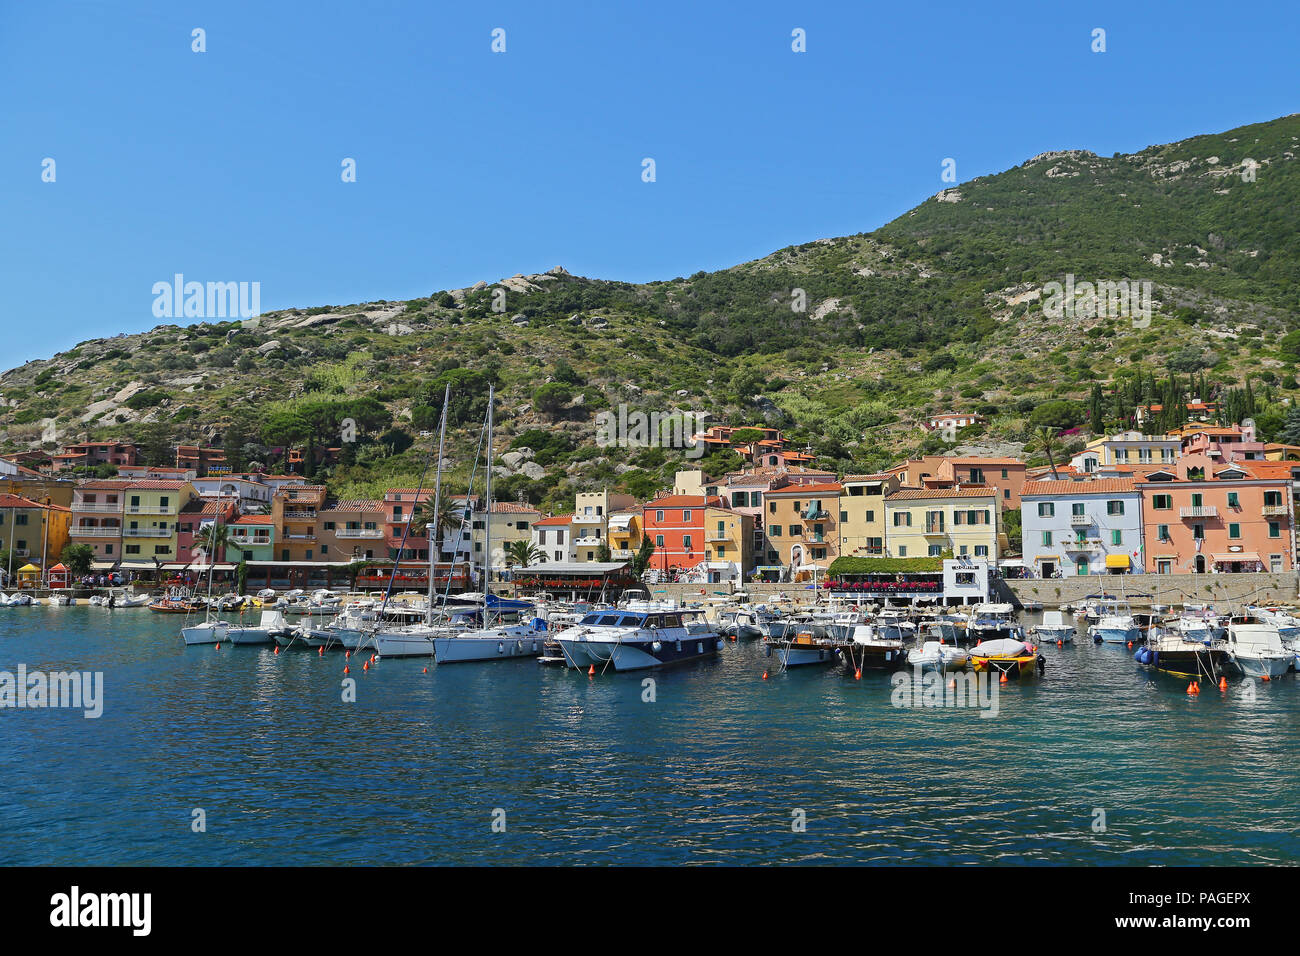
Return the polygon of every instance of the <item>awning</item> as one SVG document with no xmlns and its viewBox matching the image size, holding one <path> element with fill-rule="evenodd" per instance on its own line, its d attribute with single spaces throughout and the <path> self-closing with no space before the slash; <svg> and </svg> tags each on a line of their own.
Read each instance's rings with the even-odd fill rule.
<svg viewBox="0 0 1300 956">
<path fill-rule="evenodd" d="M 1108 568 L 1128 568 L 1131 564 L 1131 558 L 1126 554 L 1122 555 L 1107 555 L 1105 565 Z"/>
<path fill-rule="evenodd" d="M 612 531 L 618 529 L 624 529 L 629 528 L 633 515 L 614 515 L 609 518 L 609 529 Z"/>
<path fill-rule="evenodd" d="M 1244 562 L 1262 562 L 1258 553 L 1252 552 L 1230 552 L 1228 553 L 1215 553 L 1211 555 L 1212 559 L 1215 563 Z"/>
<path fill-rule="evenodd" d="M 91 566 L 91 570 L 101 571 L 113 569 L 117 563 L 113 561 L 92 561 Z"/>
</svg>

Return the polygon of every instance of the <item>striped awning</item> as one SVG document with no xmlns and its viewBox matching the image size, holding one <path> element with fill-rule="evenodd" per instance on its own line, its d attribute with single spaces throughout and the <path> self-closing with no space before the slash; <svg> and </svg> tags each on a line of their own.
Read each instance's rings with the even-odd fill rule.
<svg viewBox="0 0 1300 956">
<path fill-rule="evenodd" d="M 1226 553 L 1214 553 L 1210 556 L 1215 563 L 1246 562 L 1261 562 L 1260 554 L 1253 552 L 1230 552 Z"/>
</svg>

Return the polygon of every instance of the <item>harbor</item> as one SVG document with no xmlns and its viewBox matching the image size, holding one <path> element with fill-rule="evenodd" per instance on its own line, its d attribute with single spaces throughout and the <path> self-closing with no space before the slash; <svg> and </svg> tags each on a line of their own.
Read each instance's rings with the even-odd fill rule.
<svg viewBox="0 0 1300 956">
<path fill-rule="evenodd" d="M 1293 863 L 1295 827 L 1290 796 L 1300 781 L 1290 754 L 1300 742 L 1300 699 L 1294 673 L 1268 682 L 1234 678 L 1189 697 L 1186 680 L 1137 663 L 1125 645 L 1042 641 L 1043 672 L 997 686 L 998 716 L 982 720 L 974 707 L 896 707 L 891 673 L 864 669 L 859 680 L 839 667 L 775 668 L 761 640 L 730 640 L 710 659 L 628 674 L 543 666 L 531 659 L 441 667 L 422 659 L 350 660 L 356 701 L 343 701 L 345 652 L 285 651 L 273 644 L 185 647 L 172 616 L 88 606 L 30 607 L 0 611 L 0 666 L 102 671 L 103 715 L 94 721 L 67 711 L 12 710 L 0 753 L 12 773 L 6 820 L 16 830 L 48 834 L 41 847 L 10 843 L 10 864 L 194 864 L 643 863 L 826 863 L 1171 865 Z M 190 832 L 194 808 L 207 811 L 208 833 Z M 496 808 L 509 818 L 508 838 L 489 827 Z M 806 814 L 806 831 L 791 832 L 796 809 Z M 1018 624 L 1031 631 L 1040 615 L 1022 614 Z M 1105 832 L 1093 829 L 1098 808 L 1107 815 Z"/>
</svg>

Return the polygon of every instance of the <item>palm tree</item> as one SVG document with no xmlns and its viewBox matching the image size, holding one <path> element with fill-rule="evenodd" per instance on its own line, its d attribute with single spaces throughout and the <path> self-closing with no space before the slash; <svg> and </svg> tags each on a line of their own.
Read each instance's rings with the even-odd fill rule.
<svg viewBox="0 0 1300 956">
<path fill-rule="evenodd" d="M 534 564 L 543 563 L 546 559 L 546 554 L 542 549 L 526 540 L 515 540 L 506 544 L 504 551 L 506 563 L 508 567 L 522 566 L 527 567 Z"/>
<path fill-rule="evenodd" d="M 1043 449 L 1047 456 L 1053 480 L 1059 479 L 1054 460 L 1053 450 L 1057 445 L 1057 439 L 1059 435 L 1059 431 L 1045 425 L 1039 425 L 1035 437 L 1037 442 Z"/>
<path fill-rule="evenodd" d="M 214 523 L 201 529 L 195 537 L 196 543 L 207 559 L 205 563 L 212 564 L 224 557 L 226 548 L 232 546 L 228 525 Z"/>
<path fill-rule="evenodd" d="M 445 499 L 439 502 L 438 515 L 434 515 L 434 504 L 431 498 L 419 504 L 412 519 L 411 532 L 415 534 L 427 534 L 431 540 L 430 550 L 436 554 L 440 553 L 442 549 L 441 545 L 447 533 L 461 530 L 469 516 L 469 506 L 468 499 L 463 507 L 457 507 L 449 500 Z"/>
</svg>

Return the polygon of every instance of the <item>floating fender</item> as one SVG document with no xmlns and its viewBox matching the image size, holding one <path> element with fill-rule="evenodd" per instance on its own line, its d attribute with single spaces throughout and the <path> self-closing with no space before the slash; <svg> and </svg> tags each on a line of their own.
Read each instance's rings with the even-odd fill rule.
<svg viewBox="0 0 1300 956">
<path fill-rule="evenodd" d="M 772 657 L 772 646 L 769 644 L 765 644 L 764 651 L 764 656 L 768 658 Z"/>
<path fill-rule="evenodd" d="M 498 642 L 498 653 L 504 653 L 504 642 Z"/>
<path fill-rule="evenodd" d="M 1148 663 L 1154 666 L 1158 666 L 1159 654 L 1158 650 L 1151 650 L 1148 655 Z"/>
<path fill-rule="evenodd" d="M 1137 651 L 1135 652 L 1134 657 L 1137 662 L 1141 664 L 1146 664 L 1146 647 L 1139 647 Z"/>
<path fill-rule="evenodd" d="M 677 639 L 676 643 L 675 648 L 676 646 L 676 651 L 680 653 L 682 648 L 681 645 L 681 641 Z"/>
<path fill-rule="evenodd" d="M 662 650 L 662 642 L 656 641 L 652 643 L 652 650 L 656 652 L 656 653 Z"/>
<path fill-rule="evenodd" d="M 516 653 L 523 653 L 524 645 L 521 639 L 516 641 L 515 649 Z"/>
<path fill-rule="evenodd" d="M 724 644 L 723 640 L 719 638 L 716 642 L 716 649 L 720 652 L 723 648 Z"/>
<path fill-rule="evenodd" d="M 704 654 L 703 647 L 704 647 L 703 642 L 697 642 L 697 654 Z"/>
</svg>

